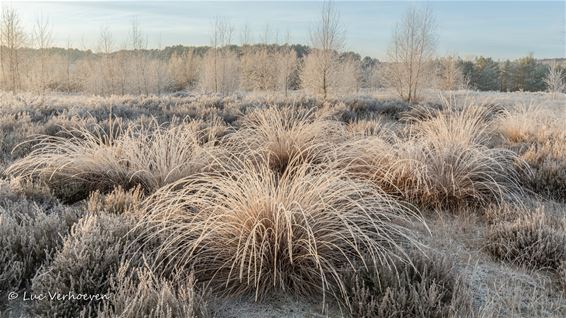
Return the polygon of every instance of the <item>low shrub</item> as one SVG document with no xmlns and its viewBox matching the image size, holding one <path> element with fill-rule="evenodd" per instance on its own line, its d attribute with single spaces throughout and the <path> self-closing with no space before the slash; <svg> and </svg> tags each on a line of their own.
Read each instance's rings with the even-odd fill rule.
<svg viewBox="0 0 566 318">
<path fill-rule="evenodd" d="M 182 317 L 187 318 L 213 317 L 205 300 L 211 296 L 197 288 L 194 275 L 190 274 L 187 278 L 178 279 L 174 282 L 158 276 L 148 268 L 132 268 L 127 264 L 122 264 L 115 276 L 110 279 L 111 297 L 107 300 L 103 301 L 100 308 L 96 310 L 96 318 L 135 318 L 139 317 L 154 318 Z M 80 313 L 84 316 L 89 316 L 89 312 L 86 310 Z"/>
<path fill-rule="evenodd" d="M 101 214 L 88 214 L 72 227 L 71 232 L 50 262 L 45 265 L 32 280 L 32 292 L 36 294 L 53 294 L 66 295 L 71 294 L 106 295 L 110 292 L 111 279 L 117 272 L 122 261 L 128 260 L 133 264 L 142 262 L 135 252 L 139 247 L 130 245 L 135 236 L 132 230 L 134 221 L 124 215 Z M 48 298 L 34 302 L 32 310 L 34 314 L 44 317 L 60 316 L 69 317 L 77 316 L 82 310 L 91 312 L 101 304 L 102 299 L 83 299 L 63 301 L 53 300 Z"/>
<path fill-rule="evenodd" d="M 411 263 L 400 263 L 393 267 L 379 267 L 348 274 L 348 293 L 351 313 L 353 317 L 390 317 L 473 317 L 471 294 L 467 286 L 455 272 L 452 262 L 446 257 L 439 254 L 424 255 L 421 251 L 410 253 Z"/>
<path fill-rule="evenodd" d="M 50 258 L 63 243 L 63 239 L 71 227 L 79 218 L 82 213 L 77 209 L 55 205 L 48 208 L 40 206 L 35 202 L 23 199 L 16 201 L 11 201 L 4 199 L 0 199 L 0 295 L 3 302 L 5 300 L 4 293 L 27 287 L 31 279 L 46 260 Z"/>
<path fill-rule="evenodd" d="M 486 248 L 493 256 L 501 260 L 536 269 L 556 269 L 560 266 L 561 262 L 566 260 L 566 229 L 563 223 L 545 215 L 543 210 L 540 209 L 535 212 L 511 222 L 503 222 L 491 226 L 486 237 Z"/>
</svg>

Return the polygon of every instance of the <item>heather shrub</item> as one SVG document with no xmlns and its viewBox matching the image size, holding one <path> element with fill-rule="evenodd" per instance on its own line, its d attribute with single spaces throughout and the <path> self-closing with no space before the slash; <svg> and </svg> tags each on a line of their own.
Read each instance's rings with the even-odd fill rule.
<svg viewBox="0 0 566 318">
<path fill-rule="evenodd" d="M 14 202 L 4 197 L 0 202 L 0 296 L 5 300 L 4 293 L 26 287 L 41 265 L 54 254 L 56 249 L 63 245 L 63 239 L 71 227 L 80 217 L 81 211 L 59 205 L 41 206 L 34 202 L 21 198 Z"/>
<path fill-rule="evenodd" d="M 129 265 L 124 263 L 119 268 L 117 274 L 110 279 L 111 296 L 109 300 L 105 300 L 97 310 L 96 318 L 112 318 L 116 317 L 127 318 L 145 317 L 150 318 L 183 317 L 189 318 L 198 317 L 212 317 L 206 302 L 208 294 L 197 288 L 195 279 L 192 274 L 185 278 L 179 278 L 175 281 L 166 279 L 155 274 L 151 269 L 142 267 L 132 269 Z M 82 316 L 88 316 L 88 311 L 83 311 Z"/>
<path fill-rule="evenodd" d="M 28 136 L 35 134 L 39 132 L 39 127 L 33 123 L 28 113 L 22 112 L 21 113 L 0 115 L 0 162 L 10 162 L 14 159 L 24 156 L 31 151 L 31 145 L 16 147 L 19 144 L 25 141 Z"/>
<path fill-rule="evenodd" d="M 125 215 L 100 214 L 88 214 L 72 227 L 71 232 L 50 262 L 45 265 L 32 280 L 32 292 L 38 294 L 58 293 L 62 295 L 71 294 L 105 295 L 109 292 L 111 276 L 116 274 L 122 261 L 129 260 L 133 265 L 140 261 L 135 252 L 138 247 L 130 245 L 136 234 L 129 231 L 133 228 L 134 221 Z M 80 311 L 94 309 L 99 305 L 101 300 L 92 300 L 84 299 L 62 301 L 47 299 L 35 301 L 32 307 L 34 314 L 45 317 L 60 316 L 70 317 L 77 316 Z"/>
<path fill-rule="evenodd" d="M 566 261 L 566 232 L 563 221 L 558 221 L 553 218 L 546 215 L 543 210 L 540 209 L 531 214 L 517 219 L 511 222 L 504 222 L 496 224 L 490 227 L 486 237 L 486 248 L 496 258 L 519 265 L 537 269 L 558 269 L 562 261 Z"/>
<path fill-rule="evenodd" d="M 566 201 L 566 134 L 565 132 L 563 138 L 559 138 L 549 139 L 541 143 L 532 145 L 521 155 L 521 158 L 528 163 L 532 170 L 532 174 L 525 176 L 527 185 L 535 192 L 560 201 Z"/>
<path fill-rule="evenodd" d="M 371 267 L 367 270 L 362 267 L 359 271 L 348 274 L 348 295 L 352 317 L 459 317 L 474 316 L 470 291 L 467 286 L 455 272 L 453 263 L 445 256 L 435 253 L 427 256 L 419 252 L 410 252 L 411 263 L 400 263 L 393 267 Z"/>
<path fill-rule="evenodd" d="M 562 260 L 564 261 L 561 261 L 560 266 L 558 270 L 559 279 L 559 283 L 565 293 L 566 291 L 566 260 Z"/>
<path fill-rule="evenodd" d="M 155 257 L 163 266 L 179 269 L 193 268 L 197 279 L 210 285 L 214 291 L 232 295 L 253 294 L 258 299 L 278 291 L 305 296 L 340 296 L 346 291 L 338 269 L 344 266 L 353 266 L 352 262 L 369 254 L 368 264 L 388 264 L 399 252 L 401 244 L 415 243 L 410 232 L 402 224 L 413 215 L 394 200 L 366 183 L 350 179 L 345 172 L 303 162 L 291 162 L 283 174 L 273 170 L 265 159 L 258 162 L 233 158 L 232 162 L 214 172 L 187 177 L 159 190 L 148 199 L 141 224 L 145 230 L 146 240 L 157 236 L 163 239 Z"/>
</svg>

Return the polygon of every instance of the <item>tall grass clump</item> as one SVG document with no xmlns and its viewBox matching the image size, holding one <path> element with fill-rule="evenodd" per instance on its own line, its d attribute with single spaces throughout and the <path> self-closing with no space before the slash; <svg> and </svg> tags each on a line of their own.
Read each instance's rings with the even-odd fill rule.
<svg viewBox="0 0 566 318">
<path fill-rule="evenodd" d="M 506 116 L 499 122 L 499 129 L 503 137 L 503 146 L 515 151 L 531 168 L 533 173 L 523 177 L 525 184 L 535 192 L 553 199 L 566 201 L 566 131 L 563 123 L 565 119 L 555 116 L 551 111 L 545 111 L 542 105 L 531 104 L 521 104 L 506 112 Z"/>
<path fill-rule="evenodd" d="M 490 147 L 494 131 L 493 122 L 497 116 L 491 107 L 473 104 L 458 105 L 449 103 L 443 111 L 433 111 L 430 116 L 420 116 L 413 118 L 404 138 L 397 138 L 388 141 L 375 135 L 355 140 L 346 147 L 341 161 L 358 176 L 371 180 L 387 191 L 423 207 L 439 208 L 470 204 L 477 205 L 486 205 L 493 202 L 500 203 L 508 199 L 515 199 L 522 191 L 517 170 L 518 156 L 510 150 Z"/>
<path fill-rule="evenodd" d="M 98 190 L 104 194 L 119 186 L 127 190 L 139 185 L 148 193 L 163 185 L 199 171 L 207 164 L 206 153 L 214 144 L 213 138 L 210 134 L 213 129 L 198 121 L 185 123 L 174 123 L 167 127 L 160 126 L 155 122 L 145 125 L 124 124 L 112 125 L 110 129 L 95 129 L 82 127 L 66 130 L 66 134 L 55 136 L 40 135 L 34 139 L 34 150 L 26 157 L 17 161 L 7 169 L 6 174 L 38 179 L 47 184 L 57 196 L 68 202 L 73 202 L 86 198 L 90 192 Z"/>
<path fill-rule="evenodd" d="M 394 200 L 366 183 L 352 180 L 343 171 L 328 169 L 309 163 L 292 161 L 282 175 L 270 167 L 267 161 L 233 159 L 228 168 L 211 173 L 196 175 L 180 180 L 161 189 L 148 199 L 142 226 L 146 231 L 147 237 L 160 236 L 163 242 L 156 256 L 166 268 L 193 269 L 197 279 L 208 284 L 215 290 L 234 295 L 254 294 L 256 300 L 275 292 L 286 292 L 296 295 L 327 295 L 342 296 L 345 291 L 339 268 L 354 266 L 352 261 L 369 259 L 370 264 L 387 264 L 393 259 L 402 258 L 401 245 L 415 242 L 403 223 L 413 216 Z"/>
<path fill-rule="evenodd" d="M 318 114 L 314 110 L 288 106 L 279 108 L 273 107 L 252 111 L 244 118 L 240 129 L 229 138 L 228 144 L 233 152 L 245 154 L 260 154 L 262 159 L 267 160 L 273 169 L 283 172 L 291 161 L 304 160 L 302 161 L 321 162 L 328 161 L 333 150 L 335 143 L 344 136 L 344 129 L 339 122 L 329 120 Z"/>
</svg>

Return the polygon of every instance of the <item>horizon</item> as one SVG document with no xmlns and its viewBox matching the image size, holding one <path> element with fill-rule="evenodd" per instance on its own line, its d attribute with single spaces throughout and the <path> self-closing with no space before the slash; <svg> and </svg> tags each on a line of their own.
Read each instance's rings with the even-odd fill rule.
<svg viewBox="0 0 566 318">
<path fill-rule="evenodd" d="M 95 50 L 101 28 L 107 27 L 113 35 L 116 50 L 123 48 L 133 20 L 137 20 L 142 31 L 147 37 L 149 49 L 163 48 L 177 45 L 188 46 L 208 46 L 212 21 L 216 17 L 225 18 L 234 28 L 232 44 L 241 45 L 242 29 L 249 27 L 252 43 L 257 43 L 259 39 L 268 38 L 268 43 L 283 43 L 288 32 L 291 44 L 309 45 L 308 37 L 310 28 L 318 19 L 321 3 L 317 1 L 146 1 L 139 2 L 125 1 L 19 1 L 13 2 L 1 1 L 17 10 L 27 34 L 31 32 L 37 18 L 41 16 L 48 19 L 52 30 L 52 47 L 66 47 L 68 40 L 73 48 Z M 339 1 L 334 3 L 340 14 L 346 37 L 346 45 L 342 51 L 352 51 L 381 60 L 387 60 L 386 53 L 395 26 L 408 7 L 428 5 L 436 17 L 438 44 L 436 51 L 438 55 L 455 55 L 468 59 L 479 56 L 487 56 L 497 60 L 515 59 L 533 53 L 537 59 L 565 58 L 565 3 L 561 1 L 435 1 L 431 2 L 353 1 Z"/>
</svg>

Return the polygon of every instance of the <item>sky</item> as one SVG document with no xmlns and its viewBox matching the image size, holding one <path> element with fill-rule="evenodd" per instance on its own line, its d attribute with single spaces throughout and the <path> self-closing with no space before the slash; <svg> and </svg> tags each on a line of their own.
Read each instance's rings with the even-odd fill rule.
<svg viewBox="0 0 566 318">
<path fill-rule="evenodd" d="M 209 44 L 212 21 L 218 16 L 234 26 L 233 43 L 240 43 L 243 26 L 249 27 L 252 40 L 264 39 L 266 32 L 271 42 L 284 42 L 288 33 L 291 43 L 309 44 L 309 32 L 315 24 L 320 12 L 321 2 L 317 1 L 58 1 L 2 1 L 2 5 L 12 7 L 17 10 L 27 31 L 31 32 L 37 17 L 47 18 L 52 29 L 54 46 L 64 47 L 68 41 L 74 47 L 95 49 L 98 41 L 101 28 L 106 27 L 111 31 L 116 48 L 124 46 L 133 20 L 137 20 L 148 41 L 149 47 L 164 47 L 178 44 L 199 46 Z M 500 59 L 513 59 L 532 53 L 538 58 L 565 57 L 566 53 L 566 1 L 336 1 L 335 5 L 340 14 L 346 37 L 345 49 L 384 60 L 396 25 L 410 6 L 429 6 L 435 14 L 438 40 L 437 51 L 439 55 L 449 54 L 469 58 L 482 55 Z"/>
</svg>

